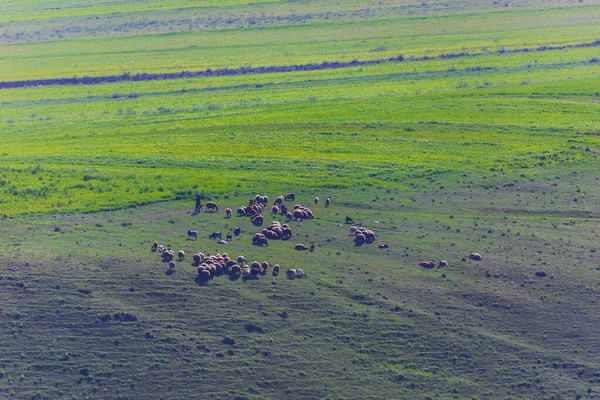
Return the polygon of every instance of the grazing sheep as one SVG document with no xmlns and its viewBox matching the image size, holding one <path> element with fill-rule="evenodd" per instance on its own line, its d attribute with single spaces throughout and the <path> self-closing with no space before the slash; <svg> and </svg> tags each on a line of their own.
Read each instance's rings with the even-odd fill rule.
<svg viewBox="0 0 600 400">
<path fill-rule="evenodd" d="M 190 239 L 197 240 L 198 238 L 198 231 L 194 231 L 188 230 L 188 239 L 192 240 Z"/>
<path fill-rule="evenodd" d="M 218 211 L 218 207 L 216 203 L 214 202 L 207 202 L 205 205 L 207 213 L 208 211 L 215 212 L 213 211 Z"/>
<path fill-rule="evenodd" d="M 307 250 L 309 249 L 306 245 L 302 244 L 299 244 L 295 245 L 295 250 L 300 250 L 298 251 Z"/>
<path fill-rule="evenodd" d="M 233 237 L 231 233 L 228 233 L 226 236 L 226 240 L 227 240 L 231 241 Z"/>
<path fill-rule="evenodd" d="M 293 214 L 291 212 L 287 212 L 286 215 L 286 221 L 291 221 L 293 218 Z"/>
<path fill-rule="evenodd" d="M 169 251 L 168 256 L 169 254 L 169 261 L 173 261 L 175 258 L 175 252 L 173 251 Z"/>
<path fill-rule="evenodd" d="M 221 239 L 217 241 L 217 244 L 227 244 L 227 241 Z"/>
<path fill-rule="evenodd" d="M 238 265 L 233 265 L 231 268 L 231 275 L 238 276 L 241 274 L 241 267 Z"/>
<path fill-rule="evenodd" d="M 248 262 L 248 259 L 246 257 L 242 256 L 238 256 L 237 260 L 239 265 L 243 265 L 241 264 L 246 263 Z"/>
<path fill-rule="evenodd" d="M 358 230 L 359 229 L 355 226 L 350 226 L 349 231 L 349 236 L 355 236 L 357 234 Z"/>
<path fill-rule="evenodd" d="M 327 197 L 325 201 L 325 206 L 328 207 L 330 206 L 331 202 L 331 201 L 330 197 Z"/>
<path fill-rule="evenodd" d="M 151 249 L 152 249 L 153 252 L 155 252 L 158 248 L 159 245 L 157 241 L 154 241 L 154 242 Z"/>
<path fill-rule="evenodd" d="M 204 269 L 198 273 L 201 279 L 206 280 L 210 279 L 211 275 L 210 271 L 205 269 Z"/>
<path fill-rule="evenodd" d="M 448 262 L 445 260 L 440 260 L 438 264 L 438 267 L 444 267 L 448 266 Z"/>
<path fill-rule="evenodd" d="M 200 255 L 201 254 L 194 254 L 193 258 L 194 262 L 195 265 L 199 265 L 203 260 Z"/>
<path fill-rule="evenodd" d="M 289 193 L 285 195 L 284 198 L 287 201 L 294 201 L 295 199 L 295 193 Z"/>
<path fill-rule="evenodd" d="M 279 213 L 279 207 L 275 205 L 272 208 L 272 214 L 276 214 L 275 215 Z"/>
<path fill-rule="evenodd" d="M 385 248 L 389 248 L 389 244 L 385 242 L 382 242 L 378 244 L 378 248 L 384 249 Z"/>
<path fill-rule="evenodd" d="M 315 244 L 313 243 L 312 243 L 309 250 L 310 252 L 314 252 L 315 248 Z"/>
<path fill-rule="evenodd" d="M 246 216 L 247 212 L 246 214 L 246 208 L 244 207 L 240 207 L 238 208 L 237 209 L 237 215 L 240 216 Z"/>
<path fill-rule="evenodd" d="M 346 224 L 349 224 L 354 223 L 353 219 L 350 217 L 346 216 Z"/>
<path fill-rule="evenodd" d="M 175 261 L 169 261 L 169 269 L 175 269 L 176 265 Z"/>
<path fill-rule="evenodd" d="M 283 239 L 288 239 L 292 237 L 293 233 L 292 234 L 292 229 L 288 227 L 284 228 L 283 227 L 280 238 Z"/>
<path fill-rule="evenodd" d="M 419 265 L 427 269 L 434 268 L 435 266 L 435 262 L 433 261 L 424 261 L 419 264 Z"/>
<path fill-rule="evenodd" d="M 375 241 L 376 237 L 375 233 L 373 231 L 369 230 L 368 230 L 364 233 L 365 239 L 365 240 L 367 243 L 371 243 Z"/>
<path fill-rule="evenodd" d="M 261 264 L 261 269 L 263 273 L 267 273 L 265 272 L 267 271 L 269 266 L 268 262 L 264 261 Z"/>
<path fill-rule="evenodd" d="M 215 232 L 214 232 L 209 235 L 209 239 L 222 239 L 222 233 L 221 231 L 217 231 Z"/>
<path fill-rule="evenodd" d="M 185 255 L 185 252 L 183 250 L 179 250 L 178 253 L 178 257 L 180 262 L 184 259 Z"/>
<path fill-rule="evenodd" d="M 478 253 L 471 253 L 469 256 L 470 259 L 473 260 L 478 261 L 482 259 L 481 255 Z"/>
<path fill-rule="evenodd" d="M 226 208 L 225 211 L 226 217 L 229 218 L 232 216 L 232 209 L 230 208 Z"/>
<path fill-rule="evenodd" d="M 291 279 L 292 279 L 296 278 L 297 274 L 297 270 L 295 269 L 291 269 L 291 268 L 287 270 L 287 277 Z"/>
<path fill-rule="evenodd" d="M 275 205 L 280 205 L 282 204 L 284 200 L 284 196 L 279 196 L 275 199 L 274 204 Z"/>
<path fill-rule="evenodd" d="M 244 278 L 246 278 L 250 276 L 251 274 L 251 270 L 249 269 L 243 269 L 242 274 Z"/>
<path fill-rule="evenodd" d="M 358 233 L 355 238 L 354 241 L 356 244 L 357 245 L 362 245 L 364 242 L 365 244 L 366 239 L 365 235 L 361 233 Z"/>
<path fill-rule="evenodd" d="M 296 272 L 297 277 L 299 278 L 303 276 L 305 276 L 305 274 L 303 270 L 301 269 L 297 269 Z"/>
<path fill-rule="evenodd" d="M 317 197 L 314 198 L 314 203 L 317 204 L 319 203 L 319 198 Z"/>
<path fill-rule="evenodd" d="M 273 266 L 273 270 L 272 274 L 275 276 L 277 276 L 279 274 L 280 270 L 280 265 L 278 264 L 276 264 Z"/>
<path fill-rule="evenodd" d="M 233 232 L 235 236 L 239 236 L 241 232 L 241 228 L 239 227 L 235 227 Z"/>
<path fill-rule="evenodd" d="M 259 240 L 258 245 L 261 246 L 269 246 L 269 242 L 267 238 L 265 237 L 261 237 Z"/>
<path fill-rule="evenodd" d="M 261 215 L 255 215 L 251 218 L 251 222 L 256 226 L 262 226 L 264 221 L 264 217 Z"/>
</svg>

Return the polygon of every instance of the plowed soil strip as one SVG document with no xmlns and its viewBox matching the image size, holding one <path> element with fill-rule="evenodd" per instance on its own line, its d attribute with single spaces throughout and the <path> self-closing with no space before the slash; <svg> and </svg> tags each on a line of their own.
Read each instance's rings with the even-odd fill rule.
<svg viewBox="0 0 600 400">
<path fill-rule="evenodd" d="M 306 64 L 282 66 L 250 67 L 244 67 L 232 69 L 227 68 L 214 70 L 210 69 L 199 71 L 185 71 L 169 73 L 144 73 L 89 77 L 82 77 L 13 81 L 0 81 L 0 89 L 24 88 L 28 87 L 65 85 L 92 85 L 128 81 L 140 81 L 171 80 L 201 77 L 233 76 L 240 75 L 296 72 L 346 68 L 391 63 L 426 61 L 440 59 L 452 59 L 483 56 L 493 54 L 508 54 L 560 50 L 588 47 L 600 47 L 600 39 L 593 42 L 559 46 L 542 46 L 535 48 L 518 48 L 510 50 L 501 49 L 494 52 L 471 53 L 467 52 L 451 53 L 444 53 L 437 56 L 426 56 L 405 58 L 401 55 L 385 59 L 369 60 L 363 61 L 355 60 L 348 62 L 325 62 L 318 64 Z"/>
</svg>

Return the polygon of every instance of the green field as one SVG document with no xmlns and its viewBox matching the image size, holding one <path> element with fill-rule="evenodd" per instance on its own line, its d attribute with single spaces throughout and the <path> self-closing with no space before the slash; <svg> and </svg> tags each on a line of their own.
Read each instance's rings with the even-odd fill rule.
<svg viewBox="0 0 600 400">
<path fill-rule="evenodd" d="M 597 350 L 599 269 L 598 240 L 600 199 L 600 1 L 395 2 L 391 1 L 170 1 L 0 1 L 0 86 L 28 80 L 28 87 L 0 88 L 0 235 L 2 239 L 0 283 L 0 398 L 484 398 L 597 398 L 600 394 L 600 360 Z M 250 244 L 256 229 L 246 217 L 223 218 L 225 207 L 238 208 L 259 192 L 272 198 L 290 192 L 315 211 L 315 219 L 293 224 L 294 238 L 261 248 Z M 244 281 L 220 275 L 199 284 L 189 255 L 198 252 L 222 252 L 282 264 L 283 274 Z M 189 254 L 172 275 L 149 246 L 154 240 Z M 376 243 L 354 247 L 345 216 L 378 233 Z M 230 75 L 132 81 L 136 75 L 226 70 Z M 119 76 L 114 83 L 47 85 L 44 80 Z M 197 192 L 219 204 L 219 213 L 191 214 Z M 229 232 L 238 225 L 244 233 L 223 246 L 207 238 L 211 231 Z M 307 278 L 285 280 L 287 267 L 304 268 Z M 449 267 L 422 269 L 420 261 L 447 259 Z M 294 243 L 316 243 L 315 253 L 293 251 Z M 120 311 L 137 317 L 134 322 L 104 318 Z M 201 232 L 198 242 L 186 240 L 189 228 Z M 480 263 L 468 259 L 473 251 L 483 254 Z M 388 250 L 376 248 L 380 240 L 391 244 Z M 234 345 L 223 344 L 226 336 L 236 339 Z M 328 195 L 333 206 L 322 205 Z"/>
</svg>

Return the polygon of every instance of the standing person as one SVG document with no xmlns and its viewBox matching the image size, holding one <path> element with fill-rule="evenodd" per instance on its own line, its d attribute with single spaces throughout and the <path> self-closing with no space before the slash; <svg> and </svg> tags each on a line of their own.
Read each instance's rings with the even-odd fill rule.
<svg viewBox="0 0 600 400">
<path fill-rule="evenodd" d="M 202 205 L 201 202 L 201 194 L 198 193 L 196 196 L 196 201 L 195 212 L 194 212 L 195 214 L 200 213 Z"/>
</svg>

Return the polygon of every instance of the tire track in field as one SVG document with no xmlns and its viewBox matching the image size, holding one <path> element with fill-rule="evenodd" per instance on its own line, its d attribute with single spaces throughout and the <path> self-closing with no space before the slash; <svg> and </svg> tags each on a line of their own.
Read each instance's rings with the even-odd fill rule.
<svg viewBox="0 0 600 400">
<path fill-rule="evenodd" d="M 129 81 L 134 82 L 143 81 L 172 80 L 202 77 L 234 76 L 241 75 L 297 72 L 314 71 L 357 67 L 390 63 L 411 62 L 476 57 L 494 54 L 508 54 L 562 50 L 589 47 L 600 47 L 600 39 L 593 42 L 582 43 L 558 46 L 547 46 L 543 45 L 536 48 L 517 48 L 509 50 L 501 49 L 491 52 L 485 52 L 471 53 L 467 52 L 451 53 L 443 53 L 435 56 L 410 57 L 405 59 L 402 54 L 397 56 L 384 59 L 368 60 L 354 60 L 347 62 L 331 62 L 325 61 L 319 64 L 312 63 L 308 64 L 256 67 L 226 68 L 214 70 L 208 69 L 201 71 L 186 71 L 167 73 L 145 73 L 113 75 L 93 77 L 82 77 L 13 81 L 0 81 L 0 89 L 8 89 L 47 86 L 92 85 Z M 600 62 L 595 58 L 593 62 Z"/>
</svg>

